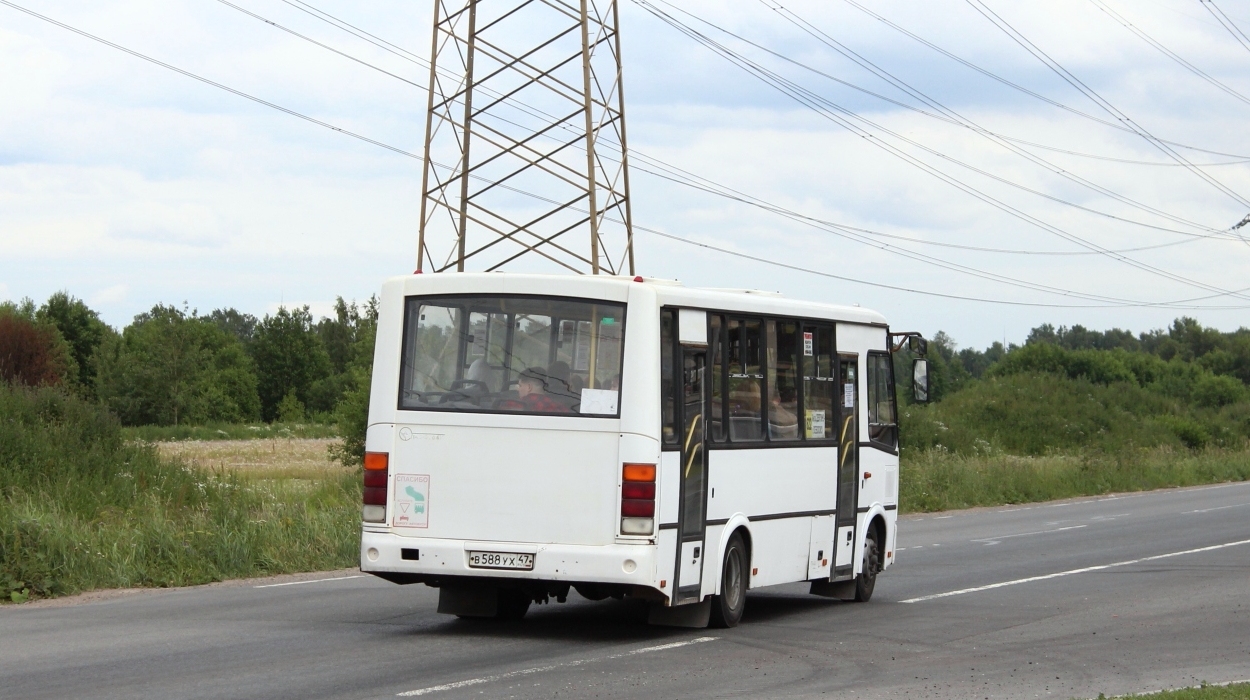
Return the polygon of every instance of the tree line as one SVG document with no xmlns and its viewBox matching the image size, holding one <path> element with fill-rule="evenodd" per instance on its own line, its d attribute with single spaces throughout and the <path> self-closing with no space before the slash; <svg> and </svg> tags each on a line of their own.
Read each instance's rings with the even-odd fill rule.
<svg viewBox="0 0 1250 700">
<path fill-rule="evenodd" d="M 376 296 L 359 305 L 337 297 L 333 316 L 314 319 L 308 307 L 286 308 L 260 318 L 228 307 L 203 315 L 185 306 L 157 304 L 119 331 L 104 323 L 97 312 L 67 292 L 58 292 L 38 307 L 31 299 L 0 304 L 0 377 L 11 383 L 58 386 L 107 407 L 126 425 L 158 425 L 295 421 L 342 422 L 346 410 L 354 417 L 366 409 L 378 309 Z"/>
</svg>

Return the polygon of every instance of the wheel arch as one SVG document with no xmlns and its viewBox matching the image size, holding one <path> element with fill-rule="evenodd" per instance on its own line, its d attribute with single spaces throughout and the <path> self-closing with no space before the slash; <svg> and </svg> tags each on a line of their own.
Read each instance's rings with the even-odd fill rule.
<svg viewBox="0 0 1250 700">
<path fill-rule="evenodd" d="M 705 559 L 705 580 L 713 580 L 712 595 L 721 595 L 721 583 L 724 554 L 729 540 L 735 532 L 741 533 L 746 552 L 748 589 L 751 587 L 750 566 L 753 554 L 753 540 L 749 521 L 745 515 L 739 513 L 728 520 L 720 535 L 715 552 L 715 558 Z"/>
</svg>

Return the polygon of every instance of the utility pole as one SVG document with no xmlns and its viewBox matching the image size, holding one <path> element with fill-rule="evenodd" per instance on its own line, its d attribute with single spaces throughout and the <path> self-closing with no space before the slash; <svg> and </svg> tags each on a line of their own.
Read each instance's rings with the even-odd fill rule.
<svg viewBox="0 0 1250 700">
<path fill-rule="evenodd" d="M 435 0 L 417 271 L 493 271 L 524 257 L 528 268 L 542 267 L 584 274 L 635 274 L 617 0 Z"/>
</svg>

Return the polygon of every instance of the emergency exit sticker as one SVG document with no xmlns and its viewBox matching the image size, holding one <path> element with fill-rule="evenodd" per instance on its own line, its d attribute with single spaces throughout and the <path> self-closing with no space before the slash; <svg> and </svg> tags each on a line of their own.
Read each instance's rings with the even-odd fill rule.
<svg viewBox="0 0 1250 700">
<path fill-rule="evenodd" d="M 814 349 L 813 332 L 803 332 L 803 340 L 804 356 L 812 357 L 814 353 Z"/>
<path fill-rule="evenodd" d="M 430 475 L 398 474 L 394 476 L 393 515 L 393 527 L 428 528 L 428 520 Z"/>
</svg>

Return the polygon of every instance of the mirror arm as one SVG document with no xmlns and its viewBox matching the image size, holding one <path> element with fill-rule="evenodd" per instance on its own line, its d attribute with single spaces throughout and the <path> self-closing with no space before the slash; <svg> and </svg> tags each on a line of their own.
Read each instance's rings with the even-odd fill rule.
<svg viewBox="0 0 1250 700">
<path fill-rule="evenodd" d="M 923 339 L 923 335 L 918 332 L 909 332 L 893 333 L 888 334 L 888 342 L 892 353 L 898 353 L 911 338 Z M 919 353 L 923 357 L 926 353 Z"/>
</svg>

